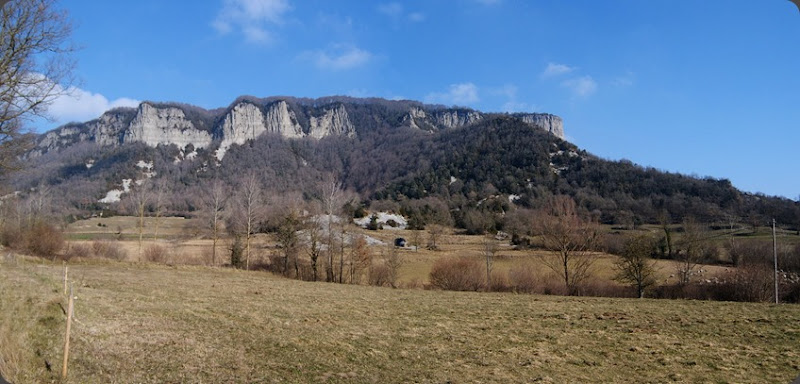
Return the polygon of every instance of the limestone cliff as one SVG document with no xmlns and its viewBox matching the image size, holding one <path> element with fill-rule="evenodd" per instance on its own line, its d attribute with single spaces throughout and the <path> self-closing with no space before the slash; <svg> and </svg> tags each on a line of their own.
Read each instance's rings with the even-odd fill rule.
<svg viewBox="0 0 800 384">
<path fill-rule="evenodd" d="M 174 144 L 182 149 L 190 144 L 196 148 L 218 148 L 217 156 L 220 160 L 231 146 L 253 140 L 268 132 L 288 139 L 311 138 L 318 139 L 333 135 L 354 138 L 357 133 L 354 122 L 372 122 L 389 126 L 402 125 L 429 132 L 461 128 L 478 122 L 492 115 L 465 108 L 447 108 L 426 105 L 411 101 L 393 101 L 374 99 L 335 98 L 315 99 L 275 98 L 261 99 L 248 97 L 239 99 L 226 109 L 208 110 L 187 105 L 144 102 L 137 108 L 120 108 L 106 112 L 99 118 L 83 123 L 71 123 L 39 136 L 35 147 L 27 156 L 36 156 L 83 142 L 95 143 L 101 146 L 116 146 L 132 142 L 140 142 L 150 146 Z M 560 138 L 564 138 L 563 122 L 560 117 L 548 114 L 519 114 L 511 115 L 527 123 L 545 130 Z M 392 114 L 400 112 L 400 120 Z"/>
<path fill-rule="evenodd" d="M 514 116 L 520 118 L 523 122 L 534 125 L 549 132 L 559 138 L 565 139 L 562 119 L 558 116 L 544 113 L 535 113 L 531 114 L 515 114 Z"/>
<path fill-rule="evenodd" d="M 183 111 L 176 107 L 157 107 L 147 103 L 142 103 L 124 135 L 123 142 L 142 142 L 150 146 L 174 144 L 181 148 L 191 144 L 196 148 L 206 148 L 212 143 L 212 135 L 208 132 L 196 129 L 192 122 L 188 119 Z"/>
<path fill-rule="evenodd" d="M 321 116 L 311 116 L 309 119 L 309 127 L 308 136 L 315 138 L 321 138 L 330 135 L 342 135 L 350 137 L 355 137 L 355 128 L 351 122 L 345 108 L 341 103 L 332 108 L 326 109 Z"/>
<path fill-rule="evenodd" d="M 103 146 L 113 146 L 120 145 L 123 139 L 122 135 L 127 127 L 135 110 L 131 108 L 119 108 L 107 112 L 97 119 L 92 120 L 84 124 L 76 123 L 68 124 L 44 134 L 37 140 L 36 147 L 31 151 L 31 155 L 40 155 L 56 149 L 63 148 L 81 142 L 93 142 Z"/>
</svg>

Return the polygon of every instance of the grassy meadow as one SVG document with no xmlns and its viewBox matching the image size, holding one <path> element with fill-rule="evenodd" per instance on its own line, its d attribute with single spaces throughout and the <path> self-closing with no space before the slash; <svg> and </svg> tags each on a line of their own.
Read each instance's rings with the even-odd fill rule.
<svg viewBox="0 0 800 384">
<path fill-rule="evenodd" d="M 416 290 L 295 281 L 260 271 L 235 270 L 223 266 L 229 258 L 228 242 L 219 243 L 217 265 L 210 265 L 211 240 L 202 236 L 198 221 L 179 218 L 162 218 L 155 234 L 153 221 L 147 223 L 144 246 L 156 244 L 170 251 L 163 263 L 143 262 L 139 256 L 134 217 L 110 217 L 78 221 L 65 228 L 69 246 L 89 248 L 97 240 L 108 241 L 124 250 L 125 258 L 115 261 L 78 255 L 69 262 L 69 275 L 76 299 L 68 379 L 60 379 L 67 301 L 63 291 L 63 263 L 21 256 L 4 249 L 0 258 L 0 374 L 13 383 L 61 382 L 66 383 L 264 383 L 283 382 L 338 383 L 466 383 L 593 382 L 648 383 L 679 382 L 788 383 L 800 374 L 800 306 L 751 303 L 549 296 L 523 294 L 424 290 L 433 263 L 440 258 L 452 256 L 482 258 L 483 237 L 446 232 L 439 240 L 440 250 L 402 248 L 398 285 Z M 493 270 L 501 274 L 522 263 L 533 265 L 540 282 L 554 277 L 541 262 L 542 251 L 517 250 L 501 242 Z M 397 236 L 425 244 L 427 233 L 402 230 L 368 231 L 348 228 L 390 245 Z M 259 234 L 254 241 L 254 263 L 263 262 L 277 249 L 273 237 Z M 611 281 L 614 255 L 597 253 L 593 274 L 597 280 Z M 658 260 L 659 283 L 674 283 L 672 261 Z M 702 266 L 702 279 L 726 272 L 726 266 Z M 389 249 L 377 243 L 370 248 L 376 258 Z M 791 244 L 798 236 L 784 232 L 782 241 Z M 752 237 L 765 237 L 764 229 Z"/>
<path fill-rule="evenodd" d="M 68 378 L 65 383 L 292 382 L 392 383 L 631 382 L 716 382 L 788 383 L 800 374 L 800 308 L 795 305 L 595 298 L 410 290 L 306 282 L 284 279 L 267 273 L 198 266 L 175 266 L 93 260 L 69 264 L 76 302 Z M 2 374 L 14 383 L 59 382 L 64 326 L 63 265 L 19 256 L 0 263 L 0 313 L 3 355 L 15 356 Z"/>
</svg>

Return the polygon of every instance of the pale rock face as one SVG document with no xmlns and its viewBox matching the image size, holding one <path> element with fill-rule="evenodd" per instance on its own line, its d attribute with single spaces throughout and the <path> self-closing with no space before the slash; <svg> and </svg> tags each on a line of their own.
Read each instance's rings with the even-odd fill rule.
<svg viewBox="0 0 800 384">
<path fill-rule="evenodd" d="M 288 105 L 285 101 L 281 100 L 269 106 L 264 119 L 268 132 L 277 133 L 286 138 L 299 138 L 304 136 L 302 128 L 298 122 L 295 113 L 289 109 Z"/>
<path fill-rule="evenodd" d="M 547 131 L 560 138 L 565 140 L 563 124 L 563 120 L 558 116 L 550 114 L 542 114 L 538 113 L 536 114 L 523 114 L 518 116 L 523 122 L 534 125 Z"/>
<path fill-rule="evenodd" d="M 40 140 L 31 154 L 35 156 L 60 148 L 66 147 L 79 142 L 91 141 L 103 146 L 116 146 L 121 144 L 121 132 L 125 131 L 124 117 L 119 113 L 111 111 L 104 114 L 99 118 L 88 123 L 87 129 L 83 129 L 73 126 L 65 126 L 46 133 Z"/>
<path fill-rule="evenodd" d="M 285 138 L 298 138 L 303 136 L 302 128 L 297 121 L 295 113 L 289 109 L 288 104 L 282 100 L 267 106 L 266 114 L 262 113 L 261 109 L 257 106 L 248 102 L 242 102 L 233 107 L 226 116 L 222 124 L 222 141 L 216 157 L 221 160 L 229 147 L 233 144 L 241 144 L 254 139 L 266 132 L 278 134 Z"/>
<path fill-rule="evenodd" d="M 136 115 L 124 135 L 124 142 L 141 142 L 154 147 L 160 144 L 175 144 L 181 148 L 191 144 L 196 148 L 204 148 L 210 145 L 212 141 L 212 137 L 210 133 L 196 129 L 192 123 L 186 117 L 182 110 L 172 107 L 159 108 L 142 102 Z"/>
<path fill-rule="evenodd" d="M 348 137 L 355 137 L 355 128 L 350 121 L 346 110 L 343 105 L 337 105 L 336 107 L 326 110 L 322 116 L 316 117 L 310 117 L 309 136 L 318 139 L 330 135 L 344 135 Z"/>
<path fill-rule="evenodd" d="M 435 119 L 437 124 L 446 128 L 457 128 L 474 123 L 482 119 L 482 117 L 480 113 L 473 111 L 461 112 L 463 111 L 443 111 L 435 114 Z"/>
</svg>

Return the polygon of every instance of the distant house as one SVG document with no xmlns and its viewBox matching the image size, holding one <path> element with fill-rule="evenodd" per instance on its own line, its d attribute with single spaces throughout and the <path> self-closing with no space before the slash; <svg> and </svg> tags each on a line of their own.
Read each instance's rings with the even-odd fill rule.
<svg viewBox="0 0 800 384">
<path fill-rule="evenodd" d="M 395 238 L 394 243 L 395 247 L 406 247 L 407 243 L 406 239 L 402 238 Z"/>
</svg>

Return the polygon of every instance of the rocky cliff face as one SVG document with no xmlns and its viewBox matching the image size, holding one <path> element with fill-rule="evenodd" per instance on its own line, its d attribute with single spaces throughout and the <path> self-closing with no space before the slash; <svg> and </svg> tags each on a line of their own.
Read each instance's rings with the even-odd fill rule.
<svg viewBox="0 0 800 384">
<path fill-rule="evenodd" d="M 311 116 L 309 119 L 309 129 L 308 136 L 315 138 L 321 138 L 330 135 L 343 135 L 349 137 L 355 137 L 355 128 L 350 120 L 344 105 L 340 104 L 332 108 L 326 109 L 321 116 Z"/>
<path fill-rule="evenodd" d="M 84 124 L 69 124 L 43 134 L 38 140 L 35 149 L 30 153 L 33 155 L 39 155 L 56 149 L 66 147 L 81 142 L 92 142 L 104 146 L 115 146 L 121 144 L 123 139 L 122 135 L 135 112 L 133 108 L 120 108 L 105 113 L 99 118 L 88 122 Z"/>
<path fill-rule="evenodd" d="M 515 114 L 514 116 L 520 118 L 523 122 L 537 126 L 564 140 L 565 138 L 564 133 L 563 122 L 561 118 L 551 114 L 538 113 L 534 114 Z"/>
<path fill-rule="evenodd" d="M 176 107 L 157 107 L 146 103 L 142 103 L 124 135 L 123 142 L 141 142 L 154 147 L 160 144 L 174 144 L 181 148 L 191 144 L 197 148 L 206 148 L 212 143 L 212 135 L 208 132 L 196 129 L 193 123 L 188 119 L 183 111 Z"/>
<path fill-rule="evenodd" d="M 354 137 L 358 133 L 351 117 L 354 110 L 356 121 L 390 119 L 381 124 L 395 125 L 399 123 L 413 128 L 431 132 L 448 129 L 456 129 L 476 123 L 491 115 L 464 108 L 448 109 L 427 106 L 414 102 L 379 101 L 376 106 L 370 106 L 373 100 L 357 99 L 297 99 L 287 98 L 257 99 L 241 99 L 224 111 L 208 111 L 185 105 L 167 105 L 144 102 L 137 108 L 120 108 L 107 112 L 97 119 L 84 123 L 69 124 L 39 136 L 36 147 L 28 155 L 36 156 L 81 142 L 91 142 L 104 146 L 116 146 L 131 142 L 140 142 L 150 146 L 174 144 L 183 149 L 190 144 L 196 148 L 218 148 L 217 156 L 220 160 L 231 145 L 248 142 L 268 132 L 290 139 L 307 137 L 317 139 L 332 135 Z M 513 114 L 524 122 L 545 130 L 560 138 L 564 138 L 563 122 L 558 116 L 547 114 Z M 406 115 L 401 121 L 393 120 L 383 107 Z"/>
<path fill-rule="evenodd" d="M 480 121 L 485 118 L 485 115 L 476 111 L 461 109 L 439 110 L 428 112 L 421 108 L 417 107 L 412 107 L 404 118 L 403 123 L 413 128 L 429 131 L 433 131 L 443 129 L 454 129 L 463 127 Z M 564 135 L 563 122 L 561 118 L 555 115 L 542 113 L 519 113 L 511 115 L 526 123 L 545 130 L 558 137 L 564 140 Z"/>
</svg>

